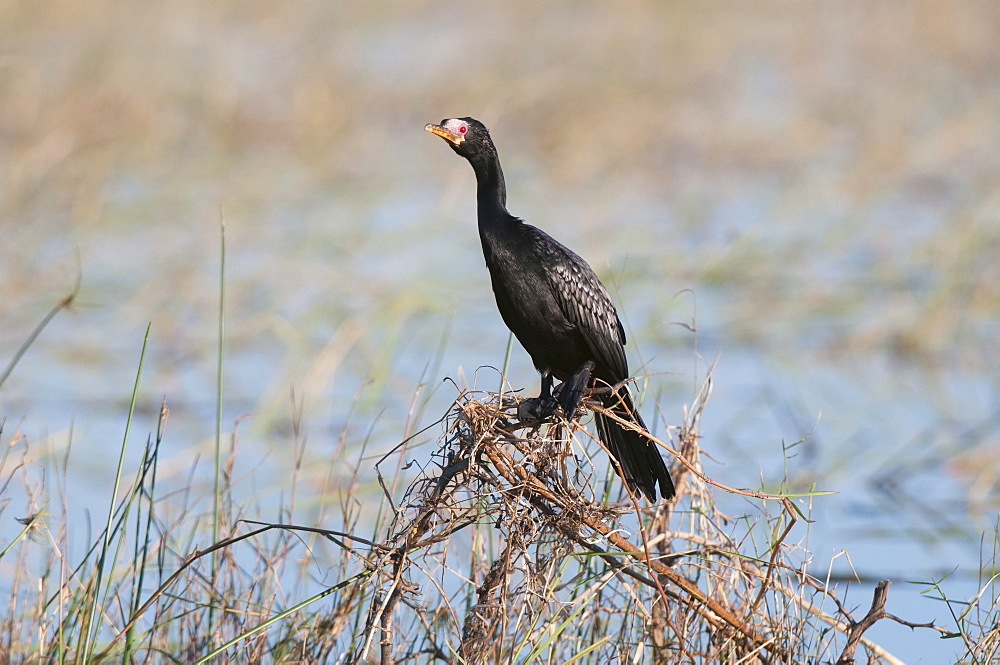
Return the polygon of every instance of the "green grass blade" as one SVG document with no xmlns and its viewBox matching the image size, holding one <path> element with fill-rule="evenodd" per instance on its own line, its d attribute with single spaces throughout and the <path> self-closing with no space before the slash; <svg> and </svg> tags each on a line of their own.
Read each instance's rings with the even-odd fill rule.
<svg viewBox="0 0 1000 665">
<path fill-rule="evenodd" d="M 110 549 L 112 536 L 115 531 L 113 527 L 116 500 L 123 472 L 125 453 L 136 404 L 138 391 L 152 323 L 148 323 L 145 333 L 128 414 L 112 491 L 109 504 L 108 516 L 94 584 L 87 599 L 89 606 L 84 615 L 86 619 L 83 624 L 83 643 L 80 662 L 85 663 L 89 662 L 94 643 L 98 632 L 97 620 L 98 600 L 107 562 L 107 556 Z"/>
<path fill-rule="evenodd" d="M 331 594 L 371 575 L 373 571 L 366 571 L 357 574 L 285 610 L 247 631 L 230 640 L 212 651 L 194 663 L 194 665 L 201 665 L 208 662 L 241 641 L 295 613 L 309 605 Z"/>
</svg>

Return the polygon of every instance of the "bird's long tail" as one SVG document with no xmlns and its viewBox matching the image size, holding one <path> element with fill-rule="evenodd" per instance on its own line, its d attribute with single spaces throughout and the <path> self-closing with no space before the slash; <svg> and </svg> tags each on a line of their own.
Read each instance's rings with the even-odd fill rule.
<svg viewBox="0 0 1000 665">
<path fill-rule="evenodd" d="M 675 489 L 666 466 L 656 444 L 639 431 L 625 428 L 607 415 L 596 413 L 595 417 L 599 437 L 621 468 L 621 473 L 626 484 L 633 491 L 637 489 L 651 502 L 655 502 L 657 494 L 656 487 L 658 483 L 663 500 L 672 498 L 675 494 Z M 627 388 L 618 389 L 618 393 L 601 396 L 603 406 L 624 420 L 634 422 L 645 431 L 646 427 L 635 407 Z"/>
</svg>

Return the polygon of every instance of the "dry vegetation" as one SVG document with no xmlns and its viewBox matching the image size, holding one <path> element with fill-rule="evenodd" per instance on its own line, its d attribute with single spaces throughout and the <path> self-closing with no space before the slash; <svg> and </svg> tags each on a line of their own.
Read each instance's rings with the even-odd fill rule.
<svg viewBox="0 0 1000 665">
<path fill-rule="evenodd" d="M 147 445 L 134 484 L 112 511 L 105 532 L 77 559 L 67 538 L 69 524 L 45 511 L 23 518 L 23 530 L 0 554 L 13 572 L 11 601 L 0 623 L 2 662 L 98 663 L 102 662 L 447 663 L 832 663 L 852 665 L 859 649 L 867 663 L 901 663 L 864 633 L 882 619 L 964 640 L 963 663 L 992 663 L 1000 649 L 996 587 L 990 580 L 954 621 L 956 631 L 928 624 L 914 624 L 885 612 L 889 581 L 878 585 L 870 610 L 862 617 L 839 602 L 834 588 L 810 571 L 811 554 L 796 539 L 807 518 L 802 509 L 825 492 L 770 494 L 724 487 L 703 474 L 698 426 L 712 385 L 705 380 L 673 442 L 659 442 L 672 457 L 678 497 L 654 507 L 612 500 L 622 490 L 615 475 L 590 461 L 599 445 L 577 421 L 519 422 L 514 415 L 521 398 L 513 394 L 461 394 L 438 425 L 443 431 L 436 449 L 400 498 L 393 495 L 402 471 L 411 466 L 409 436 L 375 466 L 396 469 L 388 480 L 378 473 L 385 497 L 373 518 L 381 536 L 373 540 L 358 535 L 358 501 L 351 491 L 341 497 L 344 532 L 251 519 L 251 507 L 233 502 L 232 451 L 224 467 L 216 517 L 186 511 L 169 518 L 175 497 L 157 485 L 157 466 L 168 409 L 162 406 L 157 437 Z M 750 499 L 745 515 L 722 515 L 713 498 L 719 491 L 741 494 Z M 10 445 L 1 464 L 6 483 L 26 481 L 25 460 L 10 459 Z M 192 545 L 205 537 L 213 521 L 229 536 L 206 549 Z M 281 510 L 291 517 L 295 499 Z"/>
<path fill-rule="evenodd" d="M 429 657 L 445 662 L 481 662 L 852 663 L 859 644 L 869 653 L 868 662 L 900 662 L 862 634 L 877 620 L 887 618 L 917 627 L 884 612 L 886 581 L 869 613 L 855 621 L 829 587 L 809 573 L 809 554 L 787 539 L 802 516 L 791 497 L 724 488 L 778 506 L 775 515 L 762 508 L 735 519 L 716 510 L 712 491 L 719 486 L 701 472 L 698 426 L 703 400 L 679 433 L 674 470 L 681 497 L 652 509 L 633 503 L 605 504 L 607 487 L 579 446 L 591 436 L 576 423 L 561 422 L 548 426 L 511 420 L 519 398 L 488 394 L 461 396 L 450 415 L 446 435 L 429 472 L 412 484 L 375 562 L 382 576 L 370 607 L 359 657 L 379 649 L 382 664 Z M 639 518 L 637 534 L 623 529 L 623 517 L 634 511 Z"/>
</svg>

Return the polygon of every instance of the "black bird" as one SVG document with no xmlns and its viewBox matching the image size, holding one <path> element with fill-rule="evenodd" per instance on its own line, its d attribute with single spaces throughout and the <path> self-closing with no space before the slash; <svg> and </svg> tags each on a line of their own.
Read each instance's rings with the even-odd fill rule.
<svg viewBox="0 0 1000 665">
<path fill-rule="evenodd" d="M 535 413 L 550 414 L 556 409 L 552 395 L 553 376 L 562 382 L 558 404 L 569 418 L 573 418 L 585 390 L 595 379 L 614 388 L 629 377 L 624 347 L 627 338 L 609 294 L 589 265 L 579 256 L 542 231 L 511 215 L 506 208 L 506 187 L 497 151 L 485 125 L 469 117 L 443 120 L 440 125 L 428 124 L 425 129 L 445 139 L 455 152 L 469 161 L 476 175 L 478 187 L 478 228 L 498 307 L 503 320 L 529 354 L 543 381 Z M 619 465 L 626 485 L 655 503 L 657 483 L 664 500 L 674 496 L 675 490 L 667 468 L 655 444 L 638 431 L 624 428 L 606 415 L 596 414 L 598 435 Z M 603 406 L 625 420 L 646 428 L 625 385 L 616 391 L 606 390 L 599 396 Z"/>
</svg>

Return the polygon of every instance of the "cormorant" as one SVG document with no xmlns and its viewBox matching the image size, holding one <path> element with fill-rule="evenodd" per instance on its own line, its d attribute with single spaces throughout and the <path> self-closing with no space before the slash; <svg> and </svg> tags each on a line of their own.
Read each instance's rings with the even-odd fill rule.
<svg viewBox="0 0 1000 665">
<path fill-rule="evenodd" d="M 567 416 L 572 419 L 586 389 L 595 379 L 618 390 L 604 390 L 599 397 L 605 408 L 647 430 L 626 386 L 620 384 L 629 377 L 624 348 L 626 336 L 610 296 L 590 266 L 582 258 L 539 229 L 524 222 L 507 212 L 505 183 L 497 151 L 485 125 L 469 117 L 443 120 L 440 125 L 427 124 L 425 129 L 446 140 L 453 150 L 471 163 L 477 179 L 478 221 L 479 233 L 500 316 L 531 357 L 542 378 L 536 413 L 554 412 L 552 393 L 553 376 L 562 382 L 558 401 Z M 619 465 L 626 487 L 639 491 L 655 503 L 657 483 L 664 500 L 674 496 L 675 490 L 667 468 L 655 444 L 640 432 L 625 428 L 606 415 L 596 413 L 597 434 Z"/>
</svg>

